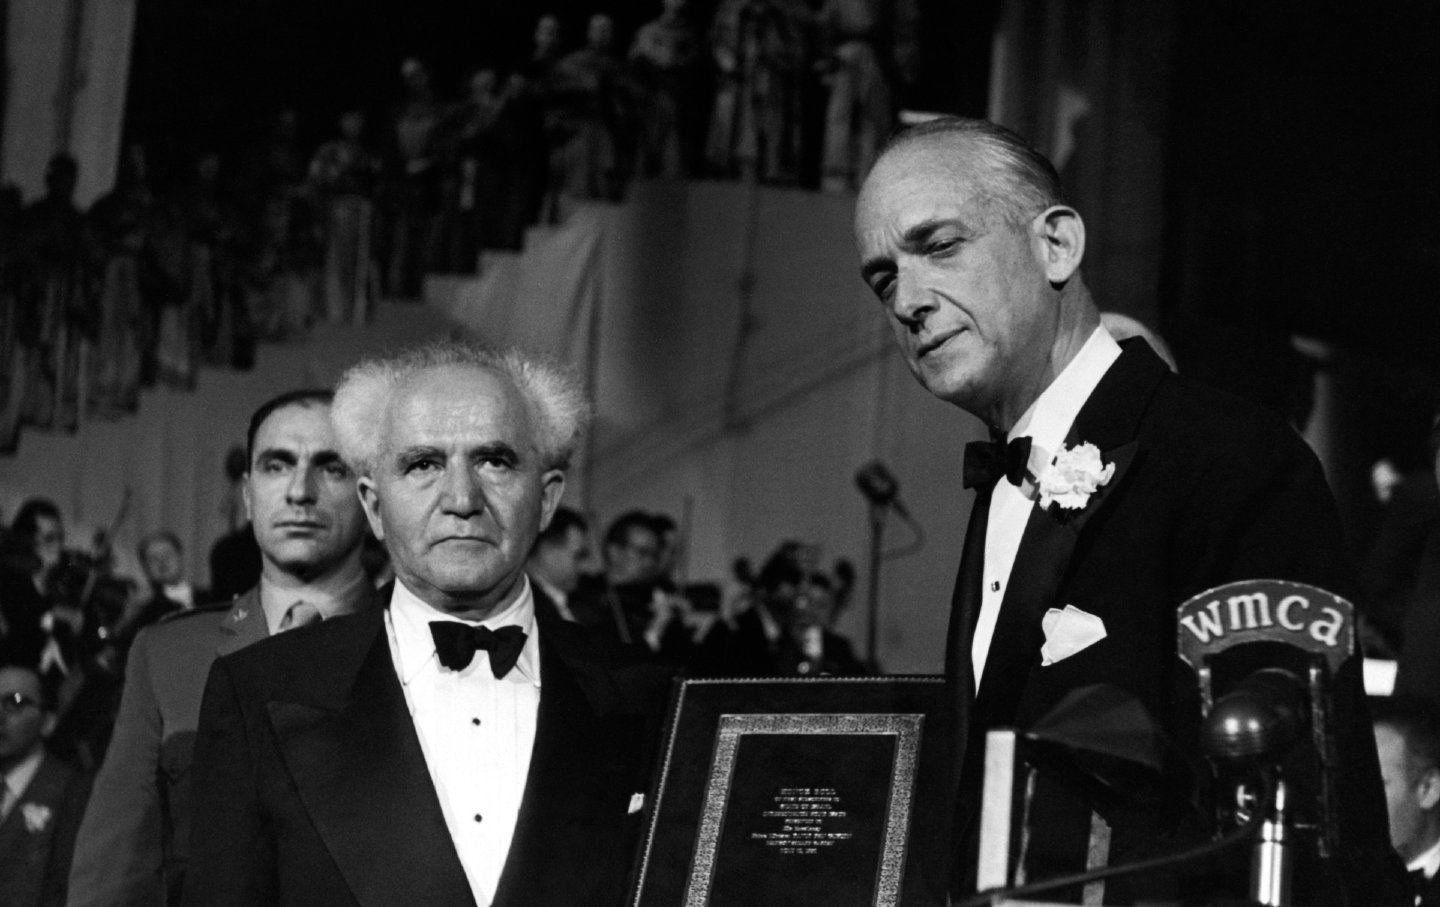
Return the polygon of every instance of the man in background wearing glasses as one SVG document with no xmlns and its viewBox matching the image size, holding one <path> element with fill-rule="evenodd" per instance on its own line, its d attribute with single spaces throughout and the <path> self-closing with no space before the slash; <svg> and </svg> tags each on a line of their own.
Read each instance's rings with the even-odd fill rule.
<svg viewBox="0 0 1440 907">
<path fill-rule="evenodd" d="M 53 700 L 33 667 L 11 664 L 0 666 L 0 874 L 0 903 L 12 907 L 64 904 L 69 863 L 77 830 L 89 789 L 89 778 L 44 750 L 44 741 L 57 723 Z"/>
</svg>

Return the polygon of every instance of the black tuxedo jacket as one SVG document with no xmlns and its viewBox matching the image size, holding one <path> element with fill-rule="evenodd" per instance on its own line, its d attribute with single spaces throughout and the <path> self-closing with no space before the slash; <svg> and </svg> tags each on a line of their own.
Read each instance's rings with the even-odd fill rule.
<svg viewBox="0 0 1440 907">
<path fill-rule="evenodd" d="M 1440 907 L 1440 872 L 1425 880 L 1414 881 L 1411 883 L 1416 894 L 1415 907 Z M 1407 903 L 1404 907 L 1411 907 Z"/>
<path fill-rule="evenodd" d="M 183 903 L 201 905 L 473 905 L 473 898 L 445 822 L 391 657 L 381 608 L 285 633 L 216 662 L 205 690 L 194 762 L 192 854 Z M 493 904 L 501 905 L 619 904 L 624 896 L 643 814 L 631 811 L 633 794 L 649 792 L 649 768 L 668 691 L 668 675 L 587 630 L 537 609 L 542 687 L 531 767 L 510 851 Z"/>
<path fill-rule="evenodd" d="M 1206 812 L 1207 781 L 1198 757 L 1199 706 L 1194 674 L 1176 656 L 1175 606 L 1189 597 L 1219 584 L 1243 579 L 1274 578 L 1311 583 L 1346 597 L 1354 593 L 1335 506 L 1316 458 L 1289 426 L 1255 405 L 1176 377 L 1142 341 L 1128 341 L 1078 415 L 1065 444 L 1094 443 L 1116 473 L 1082 510 L 1061 518 L 1035 507 L 1025 527 L 975 699 L 960 693 L 960 774 L 956 813 L 960 888 L 973 874 L 985 731 L 998 727 L 1030 728 L 1074 689 L 1097 683 L 1118 687 L 1140 701 L 1191 763 L 1174 764 L 1178 778 L 1164 802 L 1131 809 L 1094 807 L 1112 824 L 1111 864 L 1161 850 Z M 1298 903 L 1381 904 L 1405 882 L 1388 841 L 1385 807 L 1357 657 L 1338 679 L 1340 851 L 1327 871 L 1308 872 Z M 1107 634 L 1103 640 L 1048 667 L 1040 663 L 1045 610 L 1068 604 L 1101 618 Z M 966 690 L 971 631 L 978 597 L 957 583 L 946 674 Z M 1088 832 L 1088 808 L 1075 827 Z M 1111 883 L 1116 895 L 1126 884 Z"/>
</svg>

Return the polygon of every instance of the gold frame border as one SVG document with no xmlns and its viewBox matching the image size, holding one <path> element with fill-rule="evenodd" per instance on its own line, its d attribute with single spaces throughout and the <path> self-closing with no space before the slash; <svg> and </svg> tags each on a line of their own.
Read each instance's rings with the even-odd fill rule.
<svg viewBox="0 0 1440 907">
<path fill-rule="evenodd" d="M 685 907 L 708 907 L 716 851 L 727 805 L 738 744 L 744 734 L 885 735 L 897 737 L 887 808 L 886 823 L 874 907 L 896 907 L 904 863 L 919 747 L 924 718 L 921 714 L 743 714 L 723 713 L 720 718 L 714 754 L 705 793 L 704 806 L 684 902 Z"/>
</svg>

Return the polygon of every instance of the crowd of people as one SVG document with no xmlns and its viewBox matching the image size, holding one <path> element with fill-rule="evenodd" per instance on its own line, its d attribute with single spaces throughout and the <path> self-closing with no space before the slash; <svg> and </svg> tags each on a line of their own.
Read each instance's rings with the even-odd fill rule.
<svg viewBox="0 0 1440 907">
<path fill-rule="evenodd" d="M 630 510 L 609 523 L 600 546 L 600 571 L 587 573 L 578 569 L 590 550 L 588 521 L 582 514 L 561 506 L 550 526 L 539 536 L 528 567 L 539 600 L 555 607 L 566 619 L 602 629 L 624 644 L 642 646 L 691 676 L 756 676 L 855 675 L 875 672 L 876 666 L 864 664 L 835 626 L 850 599 L 855 574 L 847 561 L 841 560 L 829 571 L 820 566 L 818 547 L 792 540 L 783 542 L 767 558 L 757 575 L 743 558 L 737 563 L 734 579 L 741 591 L 727 598 L 720 583 L 679 583 L 675 575 L 681 541 L 675 521 L 665 515 Z"/>
<path fill-rule="evenodd" d="M 399 99 L 384 117 L 360 105 L 340 112 L 330 138 L 311 149 L 301 139 L 311 128 L 295 110 L 280 110 L 267 132 L 238 147 L 205 149 L 181 176 L 155 180 L 142 144 L 125 149 L 113 190 L 82 212 L 74 202 L 77 161 L 63 152 L 49 163 L 44 197 L 26 203 L 13 186 L 0 193 L 0 454 L 15 447 L 21 428 L 74 429 L 84 416 L 112 416 L 136 409 L 140 389 L 159 383 L 191 388 L 200 365 L 249 368 L 257 341 L 290 337 L 318 321 L 364 322 L 377 296 L 417 297 L 426 273 L 474 273 L 483 248 L 520 249 L 528 225 L 559 220 L 573 199 L 619 200 L 635 176 L 707 176 L 846 189 L 854 186 L 897 117 L 892 91 L 914 70 L 914 17 L 905 4 L 865 0 L 829 0 L 818 11 L 792 0 L 724 0 L 708 21 L 697 21 L 684 0 L 667 0 L 660 16 L 624 37 L 606 13 L 590 16 L 581 39 L 563 33 L 561 19 L 547 13 L 536 20 L 530 52 L 518 66 L 475 66 L 458 93 L 442 92 L 426 61 L 409 57 L 399 65 Z"/>
<path fill-rule="evenodd" d="M 792 540 L 781 542 L 756 572 L 743 557 L 728 580 L 685 583 L 676 579 L 682 542 L 675 521 L 663 514 L 629 510 L 612 521 L 596 546 L 588 516 L 562 505 L 535 543 L 526 567 L 539 603 L 566 620 L 597 628 L 622 643 L 645 649 L 690 676 L 778 676 L 875 673 L 879 666 L 864 663 L 836 626 L 851 598 L 854 570 L 843 558 L 827 570 L 819 562 L 819 547 Z M 135 548 L 140 576 L 126 575 L 103 532 L 82 544 L 66 544 L 66 526 L 59 507 L 45 498 L 24 501 L 0 539 L 0 660 L 34 667 L 55 694 L 58 726 L 50 736 L 51 750 L 92 771 L 101 762 L 109 739 L 126 662 L 139 631 L 172 617 L 227 604 L 256 587 L 265 559 L 253 515 L 214 543 L 209 553 L 209 585 L 193 583 L 184 572 L 184 545 L 176 533 L 164 529 L 147 533 Z M 385 547 L 370 533 L 358 538 L 359 565 L 370 588 L 386 588 L 395 578 Z M 249 466 L 243 481 L 251 486 Z"/>
<path fill-rule="evenodd" d="M 235 173 L 225 179 L 218 152 L 201 155 L 190 177 L 166 193 L 152 188 L 143 146 L 127 149 L 114 188 L 83 212 L 73 201 L 78 169 L 70 154 L 56 154 L 48 164 L 45 196 L 26 205 L 13 187 L 0 194 L 0 227 L 4 250 L 0 257 L 0 452 L 13 451 L 22 429 L 74 430 L 83 419 L 120 417 L 137 409 L 141 389 L 158 385 L 191 390 L 201 366 L 247 369 L 253 365 L 257 341 L 291 338 L 319 322 L 348 323 L 367 321 L 376 289 L 367 252 L 369 217 L 357 211 L 344 174 L 323 147 L 308 175 L 294 145 L 294 117 L 282 115 L 269 147 L 235 161 Z"/>
</svg>

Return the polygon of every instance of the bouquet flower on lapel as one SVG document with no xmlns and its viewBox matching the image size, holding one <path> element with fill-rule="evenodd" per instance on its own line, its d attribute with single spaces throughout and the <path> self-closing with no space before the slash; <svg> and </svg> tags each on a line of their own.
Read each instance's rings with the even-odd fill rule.
<svg viewBox="0 0 1440 907">
<path fill-rule="evenodd" d="M 1079 510 L 1084 508 L 1093 494 L 1110 481 L 1115 469 L 1114 463 L 1104 464 L 1099 450 L 1094 444 L 1086 442 L 1067 449 L 1063 444 L 1052 461 L 1043 471 L 1037 481 L 1040 507 L 1047 510 L 1054 506 L 1064 510 Z"/>
<path fill-rule="evenodd" d="M 21 807 L 22 814 L 26 828 L 29 833 L 42 833 L 49 824 L 52 817 L 52 811 L 47 805 L 35 803 L 25 803 Z"/>
</svg>

